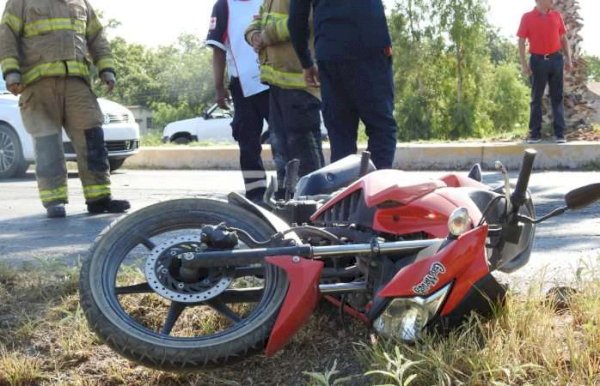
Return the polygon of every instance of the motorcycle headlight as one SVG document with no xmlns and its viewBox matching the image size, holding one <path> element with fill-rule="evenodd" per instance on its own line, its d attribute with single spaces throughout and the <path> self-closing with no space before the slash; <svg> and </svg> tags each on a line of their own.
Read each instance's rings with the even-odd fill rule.
<svg viewBox="0 0 600 386">
<path fill-rule="evenodd" d="M 387 338 L 395 338 L 403 341 L 412 342 L 418 339 L 430 320 L 437 314 L 447 295 L 450 289 L 451 285 L 450 283 L 433 294 L 426 298 L 420 297 L 394 299 L 382 314 L 381 316 L 376 319 L 373 326 L 378 333 Z"/>
<path fill-rule="evenodd" d="M 448 223 L 448 227 L 450 234 L 457 237 L 467 232 L 471 227 L 471 220 L 467 209 L 461 207 L 453 211 L 449 218 Z"/>
</svg>

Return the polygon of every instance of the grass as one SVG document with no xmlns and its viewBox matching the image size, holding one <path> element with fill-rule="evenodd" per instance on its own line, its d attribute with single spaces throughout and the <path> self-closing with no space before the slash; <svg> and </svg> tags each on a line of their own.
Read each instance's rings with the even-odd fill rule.
<svg viewBox="0 0 600 386">
<path fill-rule="evenodd" d="M 592 385 L 600 382 L 600 273 L 590 268 L 580 271 L 577 293 L 569 298 L 549 298 L 533 285 L 528 294 L 510 296 L 506 305 L 491 322 L 474 319 L 447 337 L 428 336 L 417 345 L 410 346 L 379 340 L 361 325 L 347 318 L 341 320 L 336 310 L 326 305 L 321 305 L 307 326 L 300 331 L 288 347 L 271 359 L 260 355 L 226 368 L 189 374 L 170 374 L 140 367 L 118 356 L 105 346 L 88 330 L 86 321 L 78 303 L 77 285 L 78 267 L 69 267 L 57 261 L 41 261 L 37 265 L 18 268 L 0 265 L 0 385 L 43 385 L 47 384 L 92 385 L 275 385 L 367 385 L 380 384 L 403 385 L 503 385 L 556 384 Z"/>
</svg>

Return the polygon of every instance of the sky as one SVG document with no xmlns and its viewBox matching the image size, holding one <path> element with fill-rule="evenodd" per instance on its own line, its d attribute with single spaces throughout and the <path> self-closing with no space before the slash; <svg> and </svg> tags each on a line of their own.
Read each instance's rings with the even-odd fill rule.
<svg viewBox="0 0 600 386">
<path fill-rule="evenodd" d="M 103 11 L 107 18 L 117 20 L 122 23 L 120 27 L 111 32 L 111 36 L 120 36 L 131 42 L 135 42 L 154 47 L 172 43 L 181 33 L 190 33 L 205 37 L 214 0 L 180 0 L 158 1 L 114 0 L 89 0 L 96 9 Z M 503 36 L 514 37 L 522 14 L 532 9 L 535 4 L 534 0 L 488 0 L 490 11 L 489 17 L 492 24 L 498 26 Z M 579 0 L 584 26 L 582 33 L 583 39 L 583 51 L 600 57 L 600 9 L 600 0 Z M 384 0 L 387 6 L 391 6 L 395 0 Z M 0 0 L 0 8 L 4 8 L 6 0 Z"/>
</svg>

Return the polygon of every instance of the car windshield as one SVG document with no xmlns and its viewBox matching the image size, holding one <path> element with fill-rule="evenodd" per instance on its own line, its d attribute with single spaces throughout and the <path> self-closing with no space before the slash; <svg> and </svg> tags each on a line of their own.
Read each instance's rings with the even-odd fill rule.
<svg viewBox="0 0 600 386">
<path fill-rule="evenodd" d="M 0 79 L 0 93 L 4 93 L 7 92 L 6 86 L 4 80 Z"/>
</svg>

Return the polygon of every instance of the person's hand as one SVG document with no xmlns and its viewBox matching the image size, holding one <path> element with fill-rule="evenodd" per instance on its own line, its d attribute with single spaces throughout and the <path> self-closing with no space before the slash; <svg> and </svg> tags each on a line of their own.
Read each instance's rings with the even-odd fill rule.
<svg viewBox="0 0 600 386">
<path fill-rule="evenodd" d="M 18 73 L 11 73 L 6 76 L 5 82 L 6 80 L 6 86 L 9 92 L 10 92 L 14 95 L 17 96 L 23 92 L 24 87 L 21 82 L 21 75 Z"/>
<path fill-rule="evenodd" d="M 320 87 L 320 82 L 319 71 L 316 65 L 313 65 L 312 67 L 303 70 L 304 79 L 307 86 L 312 87 Z"/>
<path fill-rule="evenodd" d="M 251 42 L 252 46 L 257 53 L 265 47 L 264 41 L 260 32 L 256 32 L 252 34 L 251 38 Z"/>
<path fill-rule="evenodd" d="M 223 87 L 222 88 L 218 88 L 216 91 L 216 102 L 219 107 L 226 110 L 229 110 L 230 108 L 228 103 L 229 99 L 229 94 L 227 90 Z"/>
<path fill-rule="evenodd" d="M 114 73 L 110 71 L 105 71 L 100 75 L 102 83 L 106 85 L 108 93 L 110 93 L 113 91 L 116 84 L 116 78 Z"/>
<path fill-rule="evenodd" d="M 567 72 L 571 72 L 573 69 L 573 63 L 571 59 L 569 58 L 568 57 L 565 61 L 565 69 Z"/>
<path fill-rule="evenodd" d="M 529 65 L 527 64 L 523 64 L 521 65 L 522 71 L 522 73 L 527 77 L 531 76 L 532 75 L 532 71 Z"/>
</svg>

